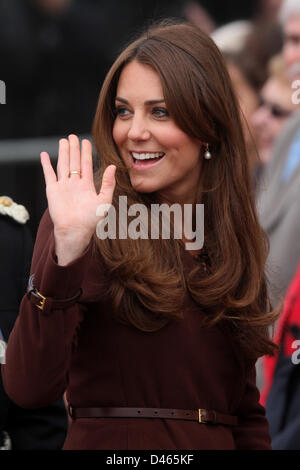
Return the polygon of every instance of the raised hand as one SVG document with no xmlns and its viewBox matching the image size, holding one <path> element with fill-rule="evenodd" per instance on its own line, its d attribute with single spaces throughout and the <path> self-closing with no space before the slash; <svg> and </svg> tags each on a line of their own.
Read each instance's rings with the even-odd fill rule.
<svg viewBox="0 0 300 470">
<path fill-rule="evenodd" d="M 89 243 L 98 223 L 101 219 L 96 214 L 97 207 L 101 204 L 111 204 L 115 185 L 115 174 L 116 168 L 113 164 L 107 167 L 103 175 L 102 185 L 98 195 L 94 186 L 92 158 L 92 145 L 87 139 L 83 140 L 81 150 L 78 136 L 70 135 L 68 139 L 61 139 L 59 143 L 59 150 L 57 166 L 57 176 L 52 166 L 47 152 L 41 152 L 41 159 L 46 185 L 46 191 L 50 216 L 54 225 L 54 230 L 56 254 L 60 265 L 66 265 L 82 254 Z"/>
</svg>

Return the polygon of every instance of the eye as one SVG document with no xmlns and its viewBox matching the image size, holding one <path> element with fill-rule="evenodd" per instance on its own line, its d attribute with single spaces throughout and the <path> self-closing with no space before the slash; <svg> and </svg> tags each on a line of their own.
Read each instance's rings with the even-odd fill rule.
<svg viewBox="0 0 300 470">
<path fill-rule="evenodd" d="M 124 106 L 116 106 L 114 110 L 114 112 L 115 116 L 119 116 L 120 118 L 127 117 L 130 113 L 129 109 Z"/>
<path fill-rule="evenodd" d="M 164 118 L 169 116 L 169 114 L 166 108 L 160 107 L 156 107 L 152 109 L 152 113 L 155 117 L 160 118 Z"/>
</svg>

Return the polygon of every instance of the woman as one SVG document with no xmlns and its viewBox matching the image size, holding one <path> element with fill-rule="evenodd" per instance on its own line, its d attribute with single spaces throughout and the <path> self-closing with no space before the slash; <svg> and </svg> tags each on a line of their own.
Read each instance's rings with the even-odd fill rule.
<svg viewBox="0 0 300 470">
<path fill-rule="evenodd" d="M 60 141 L 57 176 L 52 168 L 48 154 L 41 154 L 46 183 L 49 207 L 40 224 L 32 264 L 28 295 L 22 301 L 20 318 L 9 341 L 3 375 L 7 393 L 24 407 L 46 404 L 66 390 L 72 422 L 63 449 L 270 449 L 268 426 L 255 383 L 255 363 L 258 356 L 273 352 L 274 346 L 266 333 L 275 316 L 269 310 L 264 274 L 265 246 L 252 201 L 243 134 L 236 102 L 222 57 L 213 42 L 202 32 L 189 24 L 163 24 L 154 27 L 126 48 L 113 65 L 102 87 L 94 124 L 94 138 L 101 160 L 101 170 L 95 178 L 97 194 L 93 182 L 91 144 L 84 139 L 80 153 L 79 139 L 74 135 Z M 185 205 L 194 204 L 193 229 L 196 222 L 197 204 L 205 204 L 205 241 L 203 249 L 193 247 L 189 253 L 184 244 L 191 236 L 160 238 L 125 236 L 116 236 L 100 237 L 99 220 L 106 220 L 96 215 L 98 204 L 112 204 L 120 221 L 124 222 L 119 196 L 125 196 L 132 217 L 136 202 L 152 210 L 157 203 Z"/>
</svg>

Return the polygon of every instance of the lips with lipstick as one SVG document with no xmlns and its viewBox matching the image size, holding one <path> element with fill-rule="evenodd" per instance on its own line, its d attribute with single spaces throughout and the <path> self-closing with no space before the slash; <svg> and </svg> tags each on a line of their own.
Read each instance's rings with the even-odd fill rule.
<svg viewBox="0 0 300 470">
<path fill-rule="evenodd" d="M 156 165 L 164 158 L 165 154 L 164 152 L 141 152 L 131 151 L 130 153 L 132 160 L 132 167 L 135 169 L 142 169 L 149 168 Z"/>
</svg>

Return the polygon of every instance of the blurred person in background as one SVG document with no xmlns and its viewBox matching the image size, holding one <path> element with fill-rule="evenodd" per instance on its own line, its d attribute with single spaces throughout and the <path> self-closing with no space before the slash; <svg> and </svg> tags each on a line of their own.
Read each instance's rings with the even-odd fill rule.
<svg viewBox="0 0 300 470">
<path fill-rule="evenodd" d="M 297 109 L 300 100 L 294 99 L 295 90 L 292 86 L 295 80 L 300 80 L 300 2 L 296 0 L 285 0 L 280 11 L 280 18 L 284 32 L 284 40 L 283 57 L 291 88 L 291 95 L 296 110 L 286 125 L 278 141 L 264 172 L 265 181 L 258 201 L 260 205 L 260 218 L 269 235 L 270 241 L 269 265 L 273 273 L 273 284 L 270 289 L 270 293 L 276 301 L 286 294 L 283 312 L 276 329 L 275 341 L 279 346 L 279 350 L 273 359 L 268 356 L 264 357 L 264 369 L 265 385 L 262 391 L 261 402 L 265 405 L 270 428 L 273 449 L 292 450 L 300 450 L 300 400 L 300 376 L 299 372 L 300 354 L 300 264 L 300 149 L 300 113 Z"/>
<path fill-rule="evenodd" d="M 256 185 L 256 171 L 259 162 L 255 138 L 255 134 L 252 122 L 252 117 L 259 106 L 259 94 L 268 76 L 267 64 L 270 58 L 281 50 L 282 44 L 282 34 L 277 24 L 273 23 L 253 23 L 249 21 L 235 21 L 219 28 L 212 33 L 212 37 L 222 52 L 239 101 L 244 132 L 248 152 L 250 172 L 251 172 L 254 188 Z"/>
<path fill-rule="evenodd" d="M 264 20 L 255 23 L 248 21 L 240 21 L 231 23 L 220 28 L 211 35 L 223 53 L 232 82 L 239 101 L 246 144 L 249 161 L 249 169 L 252 179 L 253 189 L 256 193 L 259 182 L 260 176 L 260 161 L 257 149 L 257 144 L 254 125 L 252 119 L 253 115 L 259 107 L 261 91 L 269 75 L 268 66 L 270 59 L 281 51 L 282 47 L 282 33 L 281 29 L 275 21 Z M 263 383 L 262 361 L 258 361 L 257 366 L 257 385 L 260 389 Z"/>
<path fill-rule="evenodd" d="M 300 78 L 300 4 L 299 0 L 286 0 L 283 4 L 280 14 L 280 20 L 283 25 L 285 41 L 283 50 L 287 72 L 291 82 Z"/>
<path fill-rule="evenodd" d="M 296 76 L 300 61 L 300 2 L 296 0 L 284 0 L 280 14 L 284 35 L 283 59 L 285 68 L 290 82 L 290 99 L 294 106 L 294 111 L 286 123 L 269 158 L 269 163 L 264 167 L 261 177 L 261 182 L 257 192 L 257 200 L 260 218 L 263 227 L 269 236 L 270 244 L 270 250 L 267 264 L 269 273 L 270 283 L 269 289 L 272 302 L 274 306 L 279 305 L 295 273 L 300 257 L 300 152 L 300 116 L 298 104 L 292 101 L 295 90 L 292 89 L 292 83 Z M 279 97 L 272 96 L 273 101 Z"/>
<path fill-rule="evenodd" d="M 273 58 L 270 63 L 270 75 L 267 81 L 264 85 L 260 93 L 259 99 L 259 106 L 252 116 L 251 121 L 255 131 L 255 139 L 257 143 L 260 161 L 258 171 L 261 171 L 260 166 L 268 163 L 271 155 L 272 148 L 275 142 L 288 118 L 295 110 L 295 105 L 291 99 L 291 86 L 286 73 L 282 56 L 281 55 Z"/>
<path fill-rule="evenodd" d="M 61 450 L 67 431 L 67 414 L 62 398 L 46 407 L 35 409 L 24 409 L 15 404 L 6 394 L 3 385 L 1 375 L 1 364 L 5 364 L 5 357 L 6 345 L 18 314 L 20 302 L 26 290 L 32 254 L 33 242 L 27 223 L 29 215 L 25 207 L 14 202 L 10 197 L 0 196 L 0 264 L 1 268 L 0 277 L 1 284 L 0 295 L 0 450 Z M 20 372 L 16 370 L 16 375 Z"/>
<path fill-rule="evenodd" d="M 278 323 L 276 335 L 274 341 L 280 346 L 274 357 L 266 356 L 264 358 L 265 386 L 261 394 L 261 402 L 266 408 L 267 416 L 270 426 L 270 432 L 272 440 L 272 449 L 277 450 L 300 450 L 300 335 L 300 265 L 299 263 L 296 274 L 288 290 L 285 301 L 284 310 Z"/>
</svg>

